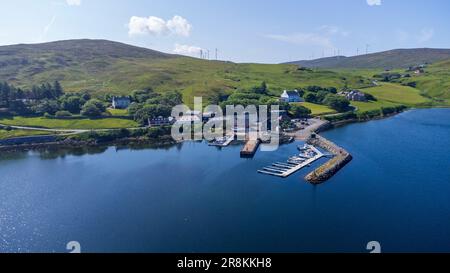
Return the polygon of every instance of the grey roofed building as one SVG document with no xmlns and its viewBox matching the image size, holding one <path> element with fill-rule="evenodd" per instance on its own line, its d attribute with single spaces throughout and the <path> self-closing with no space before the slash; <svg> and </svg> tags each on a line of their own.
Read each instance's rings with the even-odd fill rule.
<svg viewBox="0 0 450 273">
<path fill-rule="evenodd" d="M 358 90 L 353 90 L 349 92 L 347 92 L 339 93 L 345 96 L 348 100 L 353 101 L 360 101 L 364 102 L 367 101 L 366 95 Z"/>
</svg>

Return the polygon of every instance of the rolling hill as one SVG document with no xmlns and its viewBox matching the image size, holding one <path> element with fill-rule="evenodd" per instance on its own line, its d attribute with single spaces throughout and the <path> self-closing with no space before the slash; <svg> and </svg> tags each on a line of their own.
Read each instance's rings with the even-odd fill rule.
<svg viewBox="0 0 450 273">
<path fill-rule="evenodd" d="M 303 67 L 314 68 L 339 69 L 372 69 L 379 68 L 383 69 L 406 68 L 410 66 L 423 64 L 426 63 L 434 63 L 450 59 L 450 49 L 439 49 L 421 48 L 419 49 L 399 49 L 364 55 L 350 57 L 340 56 L 324 58 L 313 60 L 307 60 L 291 62 L 288 64 L 295 64 Z"/>
<path fill-rule="evenodd" d="M 239 64 L 219 61 L 211 61 L 163 53 L 148 49 L 105 40 L 68 40 L 41 44 L 0 46 L 0 81 L 6 81 L 20 87 L 29 88 L 33 85 L 55 80 L 59 80 L 67 92 L 88 91 L 94 94 L 102 94 L 106 93 L 126 95 L 137 89 L 152 88 L 160 93 L 170 90 L 178 90 L 182 92 L 186 102 L 191 103 L 194 95 L 210 97 L 218 93 L 230 93 L 239 88 L 245 88 L 259 85 L 262 81 L 266 81 L 274 95 L 278 95 L 286 88 L 298 88 L 310 85 L 318 85 L 326 87 L 333 86 L 339 88 L 345 86 L 358 87 L 368 85 L 362 76 L 330 71 L 313 71 L 301 69 L 294 65 Z"/>
</svg>

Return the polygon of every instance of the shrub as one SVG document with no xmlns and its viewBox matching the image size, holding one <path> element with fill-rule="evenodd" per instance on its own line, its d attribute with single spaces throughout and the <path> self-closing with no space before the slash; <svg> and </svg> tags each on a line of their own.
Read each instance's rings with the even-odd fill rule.
<svg viewBox="0 0 450 273">
<path fill-rule="evenodd" d="M 73 115 L 68 111 L 59 111 L 55 113 L 55 117 L 59 118 L 70 117 Z"/>
</svg>

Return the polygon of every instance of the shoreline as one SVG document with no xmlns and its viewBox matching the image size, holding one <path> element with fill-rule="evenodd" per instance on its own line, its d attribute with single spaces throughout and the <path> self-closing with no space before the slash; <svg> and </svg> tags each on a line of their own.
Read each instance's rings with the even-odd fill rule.
<svg viewBox="0 0 450 273">
<path fill-rule="evenodd" d="M 15 145 L 0 145 L 0 152 L 6 152 L 17 151 L 17 152 L 43 149 L 50 148 L 72 148 L 93 147 L 125 145 L 133 146 L 131 145 L 150 144 L 156 146 L 164 146 L 170 144 L 176 144 L 177 142 L 172 139 L 154 139 L 132 138 L 124 138 L 106 142 L 88 141 L 84 141 L 68 139 L 64 139 L 59 141 L 49 142 L 40 142 Z M 326 121 L 320 118 L 314 118 L 323 122 L 314 128 L 309 128 L 307 132 L 302 133 L 301 137 L 295 136 L 300 130 L 295 132 L 286 134 L 286 135 L 294 138 L 299 141 L 307 141 L 312 133 L 316 133 L 318 134 L 332 129 L 350 124 L 367 122 L 386 119 L 406 112 L 419 110 L 434 109 L 450 109 L 450 107 L 443 107 L 415 108 L 409 108 L 404 111 L 362 120 L 358 119 L 350 119 L 334 122 L 330 121 Z M 57 137 L 62 137 L 62 135 L 51 135 Z"/>
</svg>

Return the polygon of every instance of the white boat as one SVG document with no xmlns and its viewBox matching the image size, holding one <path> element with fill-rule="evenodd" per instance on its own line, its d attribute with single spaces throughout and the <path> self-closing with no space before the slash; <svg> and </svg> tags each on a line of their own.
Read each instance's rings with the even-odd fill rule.
<svg viewBox="0 0 450 273">
<path fill-rule="evenodd" d="M 306 144 L 302 145 L 304 146 L 299 146 L 301 145 L 297 146 L 297 147 L 299 151 L 306 151 L 311 148 Z"/>
</svg>

